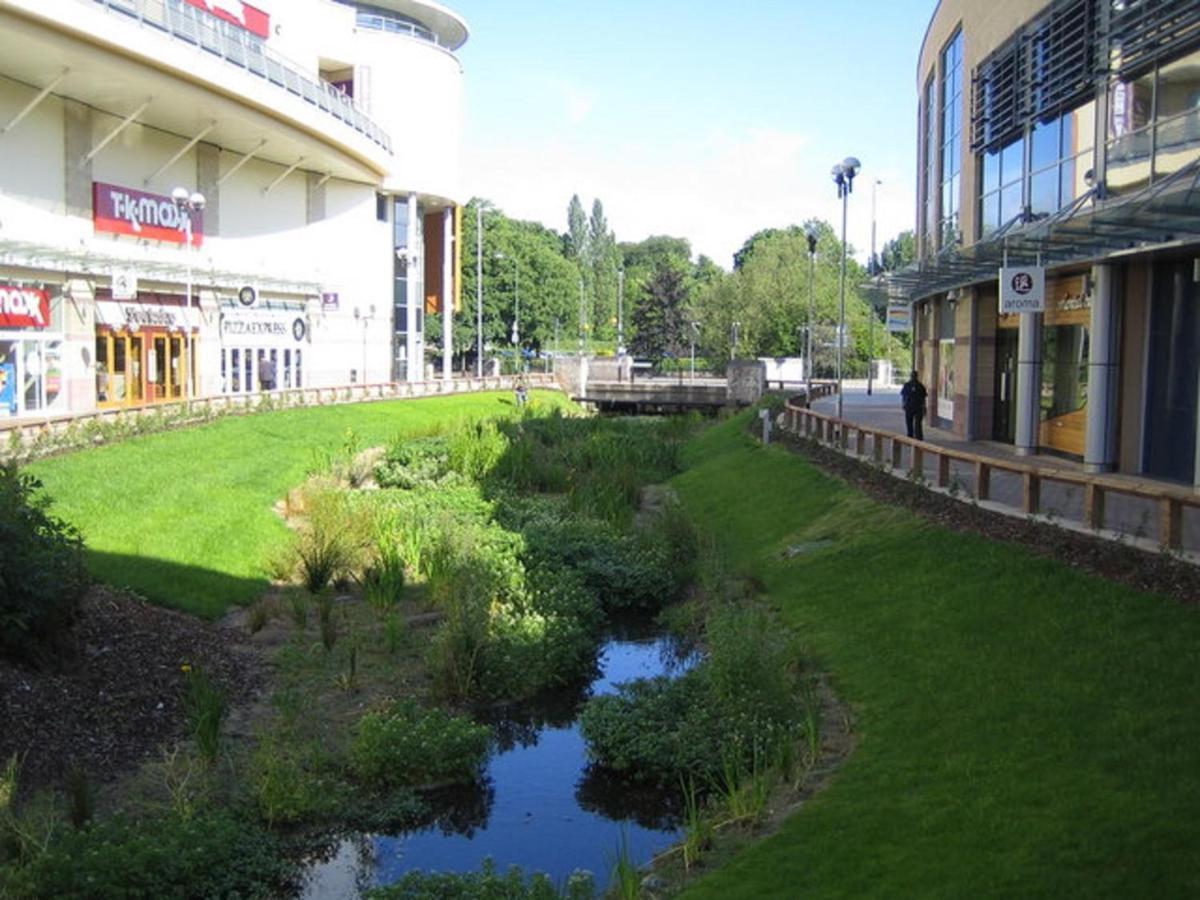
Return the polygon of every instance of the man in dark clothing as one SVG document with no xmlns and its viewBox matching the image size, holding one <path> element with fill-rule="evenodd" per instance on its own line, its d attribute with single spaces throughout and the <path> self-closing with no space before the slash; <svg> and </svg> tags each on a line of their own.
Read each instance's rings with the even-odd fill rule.
<svg viewBox="0 0 1200 900">
<path fill-rule="evenodd" d="M 924 385 L 920 382 L 917 371 L 913 370 L 909 381 L 904 384 L 901 391 L 901 400 L 904 411 L 907 431 L 908 436 L 923 441 L 923 420 L 926 410 L 927 391 Z"/>
<path fill-rule="evenodd" d="M 276 386 L 276 380 L 275 363 L 270 357 L 264 356 L 259 360 L 259 373 L 260 389 L 264 391 L 273 391 Z"/>
</svg>

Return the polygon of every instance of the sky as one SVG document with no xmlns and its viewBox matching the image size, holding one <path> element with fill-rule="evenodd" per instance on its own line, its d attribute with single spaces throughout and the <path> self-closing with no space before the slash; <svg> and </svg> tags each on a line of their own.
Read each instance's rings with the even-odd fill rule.
<svg viewBox="0 0 1200 900">
<path fill-rule="evenodd" d="M 734 252 L 756 231 L 821 218 L 840 229 L 841 207 L 829 170 L 851 154 L 863 162 L 848 209 L 848 240 L 860 260 L 869 253 L 874 179 L 878 247 L 915 221 L 917 55 L 936 0 L 870 0 L 858 5 L 792 0 L 742 0 L 733 4 L 664 0 L 442 0 L 469 23 L 471 38 L 457 53 L 465 72 L 464 194 L 489 199 L 511 217 L 538 221 L 562 233 L 571 196 L 578 193 L 588 212 L 597 197 L 619 242 L 662 234 L 690 239 L 693 250 L 729 270 Z"/>
</svg>

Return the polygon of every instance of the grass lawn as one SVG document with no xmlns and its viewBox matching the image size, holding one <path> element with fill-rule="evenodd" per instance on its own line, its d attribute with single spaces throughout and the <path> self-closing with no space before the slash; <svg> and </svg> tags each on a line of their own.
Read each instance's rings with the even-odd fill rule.
<svg viewBox="0 0 1200 900">
<path fill-rule="evenodd" d="M 153 601 L 210 618 L 220 617 L 231 605 L 248 603 L 267 587 L 266 563 L 288 540 L 290 533 L 272 506 L 305 478 L 324 453 L 336 453 L 344 446 L 347 429 L 353 429 L 362 448 L 383 445 L 395 436 L 425 433 L 463 418 L 497 415 L 513 411 L 511 395 L 506 392 L 287 410 L 218 420 L 202 426 L 147 436 L 29 464 L 28 470 L 43 481 L 57 515 L 79 527 L 85 537 L 90 572 L 102 582 L 131 588 Z M 568 402 L 557 392 L 534 392 L 536 403 L 564 405 Z"/>
<path fill-rule="evenodd" d="M 937 528 L 903 510 L 881 507 L 778 447 L 759 448 L 742 433 L 748 418 L 741 416 L 700 436 L 689 448 L 690 468 L 675 481 L 686 508 L 722 540 L 736 569 L 759 576 L 784 621 L 802 637 L 810 657 L 854 710 L 858 747 L 828 787 L 775 834 L 692 886 L 687 898 L 1072 896 L 1077 897 L 1179 897 L 1200 895 L 1200 609 L 1111 584 L 1010 546 Z M 833 545 L 786 559 L 781 550 L 821 538 Z"/>
</svg>

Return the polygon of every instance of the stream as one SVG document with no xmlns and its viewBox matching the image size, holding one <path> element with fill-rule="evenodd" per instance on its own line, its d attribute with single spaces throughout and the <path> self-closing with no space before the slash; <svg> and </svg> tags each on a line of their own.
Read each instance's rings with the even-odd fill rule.
<svg viewBox="0 0 1200 900">
<path fill-rule="evenodd" d="M 500 873 L 517 864 L 527 875 L 544 871 L 560 888 L 576 869 L 592 872 L 598 891 L 606 888 L 621 845 L 639 867 L 676 841 L 680 834 L 679 792 L 632 787 L 590 767 L 576 718 L 586 697 L 613 692 L 620 682 L 666 674 L 680 674 L 694 663 L 694 657 L 680 656 L 673 641 L 643 628 L 615 630 L 601 647 L 598 677 L 583 690 L 491 710 L 479 718 L 494 729 L 495 747 L 479 784 L 440 791 L 428 798 L 439 812 L 435 825 L 394 835 L 358 835 L 342 840 L 328 860 L 310 868 L 301 896 L 305 900 L 339 900 L 358 897 L 370 887 L 389 884 L 410 871 L 476 872 L 489 856 Z"/>
</svg>

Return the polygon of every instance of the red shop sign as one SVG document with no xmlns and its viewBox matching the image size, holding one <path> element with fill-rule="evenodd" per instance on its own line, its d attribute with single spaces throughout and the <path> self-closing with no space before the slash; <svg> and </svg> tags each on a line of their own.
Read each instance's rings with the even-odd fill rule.
<svg viewBox="0 0 1200 900">
<path fill-rule="evenodd" d="M 93 218 L 95 231 L 132 235 L 145 238 L 181 244 L 185 243 L 185 213 L 178 208 L 171 197 L 98 182 L 93 183 Z M 200 247 L 203 239 L 203 212 L 192 212 L 192 246 Z"/>
<path fill-rule="evenodd" d="M 270 35 L 270 17 L 266 12 L 239 0 L 184 0 L 190 5 L 207 12 L 221 19 L 247 31 L 265 40 Z"/>
<path fill-rule="evenodd" d="M 0 284 L 0 328 L 30 328 L 46 329 L 50 323 L 50 298 L 48 292 L 42 289 L 26 288 Z"/>
</svg>

